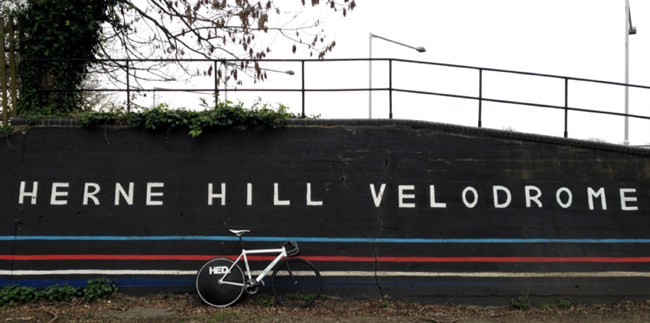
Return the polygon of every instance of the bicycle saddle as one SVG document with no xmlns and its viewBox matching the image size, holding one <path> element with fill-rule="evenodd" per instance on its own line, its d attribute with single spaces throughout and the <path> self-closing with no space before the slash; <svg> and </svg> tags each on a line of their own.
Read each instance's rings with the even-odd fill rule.
<svg viewBox="0 0 650 323">
<path fill-rule="evenodd" d="M 230 229 L 229 231 L 238 236 L 242 236 L 245 232 L 246 233 L 250 232 L 250 230 L 236 230 Z"/>
</svg>

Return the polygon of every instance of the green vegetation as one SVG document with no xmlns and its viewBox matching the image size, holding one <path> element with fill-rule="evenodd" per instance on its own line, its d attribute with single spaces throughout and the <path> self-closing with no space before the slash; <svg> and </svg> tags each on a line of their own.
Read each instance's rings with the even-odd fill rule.
<svg viewBox="0 0 650 323">
<path fill-rule="evenodd" d="M 21 77 L 19 93 L 20 97 L 17 114 L 28 118 L 42 115 L 53 116 L 67 116 L 80 110 L 82 96 L 81 92 L 48 92 L 41 95 L 40 102 L 37 93 L 38 88 L 44 86 L 61 89 L 77 89 L 87 75 L 91 63 L 86 59 L 94 59 L 99 53 L 100 43 L 107 41 L 102 33 L 101 25 L 106 22 L 118 29 L 124 29 L 128 27 L 121 24 L 118 15 L 114 10 L 120 0 L 90 0 L 60 1 L 43 0 L 39 1 L 27 1 L 19 4 L 10 14 L 17 17 L 22 30 L 22 35 L 19 39 L 20 56 L 24 62 L 20 74 L 28 77 Z M 86 60 L 68 61 L 60 61 L 71 58 Z M 48 59 L 38 63 L 32 59 Z"/>
<path fill-rule="evenodd" d="M 165 104 L 161 104 L 154 108 L 148 109 L 138 109 L 134 112 L 128 113 L 123 110 L 116 110 L 109 112 L 86 111 L 79 114 L 78 117 L 80 124 L 88 126 L 112 124 L 125 125 L 137 127 L 143 127 L 150 130 L 158 130 L 169 131 L 181 128 L 187 128 L 190 136 L 195 137 L 200 135 L 205 128 L 212 127 L 226 127 L 242 125 L 247 126 L 256 126 L 277 127 L 284 119 L 301 117 L 289 111 L 287 107 L 281 104 L 275 109 L 269 105 L 257 103 L 250 109 L 244 108 L 242 103 L 235 104 L 228 103 L 220 103 L 215 107 L 210 108 L 206 106 L 204 110 L 194 111 L 180 109 L 176 110 L 168 108 Z"/>
<path fill-rule="evenodd" d="M 261 308 L 267 309 L 271 309 L 275 304 L 275 298 L 272 296 L 268 295 L 258 294 L 251 298 L 250 303 L 256 306 L 263 307 Z"/>
<path fill-rule="evenodd" d="M 226 313 L 224 314 L 218 314 L 214 316 L 214 321 L 220 321 L 224 319 L 228 319 L 229 320 L 235 317 L 236 315 L 233 313 Z"/>
<path fill-rule="evenodd" d="M 571 303 L 571 299 L 558 299 L 558 301 L 557 303 L 559 307 L 567 309 L 572 307 Z"/>
<path fill-rule="evenodd" d="M 0 128 L 0 136 L 5 136 L 10 135 L 13 131 L 13 127 L 9 124 L 5 125 L 1 125 Z"/>
<path fill-rule="evenodd" d="M 86 88 L 82 83 L 91 82 L 101 75 L 115 84 L 125 85 L 130 80 L 135 83 L 146 80 L 174 81 L 181 79 L 172 66 L 177 67 L 186 78 L 217 75 L 217 83 L 230 79 L 241 85 L 237 71 L 254 71 L 252 77 L 255 82 L 268 79 L 260 63 L 248 60 L 265 58 L 272 50 L 258 43 L 262 35 L 272 32 L 285 36 L 293 42 L 292 49 L 295 53 L 297 46 L 309 48 L 310 53 L 322 58 L 336 46 L 334 41 L 329 42 L 318 20 L 299 26 L 286 24 L 301 14 L 290 9 L 282 9 L 272 0 L 263 5 L 259 2 L 190 0 L 181 2 L 161 0 L 136 1 L 132 0 L 77 0 L 73 1 L 43 0 L 22 1 L 14 0 L 0 6 L 0 15 L 17 18 L 21 30 L 18 42 L 18 53 L 21 60 L 18 116 L 34 119 L 42 117 L 70 117 L 85 110 L 94 108 L 88 101 L 89 93 L 64 90 Z M 207 59 L 241 58 L 245 60 L 224 73 L 212 63 L 192 69 L 181 60 L 186 54 Z M 319 6 L 345 15 L 357 6 L 354 1 L 315 0 L 310 2 L 311 7 Z M 163 59 L 154 64 L 142 63 L 140 59 Z M 101 62 L 91 62 L 97 58 L 105 59 Z M 127 64 L 125 58 L 135 59 Z M 287 36 L 286 31 L 291 31 L 292 36 Z M 309 6 L 302 0 L 303 7 Z M 282 21 L 278 27 L 276 21 Z"/>
<path fill-rule="evenodd" d="M 525 297 L 518 297 L 517 300 L 511 300 L 511 306 L 516 309 L 521 310 L 526 310 L 530 309 L 531 305 L 530 306 L 530 301 L 527 296 Z"/>
<path fill-rule="evenodd" d="M 104 278 L 99 278 L 92 280 L 88 280 L 88 287 L 81 289 L 70 286 L 66 284 L 62 286 L 55 285 L 47 287 L 43 290 L 38 290 L 32 287 L 13 285 L 5 287 L 0 289 L 0 306 L 4 306 L 35 301 L 47 300 L 56 302 L 61 301 L 68 301 L 76 297 L 85 297 L 88 301 L 97 298 L 104 298 L 118 290 L 114 281 L 108 280 Z"/>
<path fill-rule="evenodd" d="M 91 300 L 97 298 L 105 298 L 109 295 L 117 291 L 118 289 L 113 281 L 107 280 L 104 277 L 88 281 L 88 286 L 83 289 L 83 295 L 87 298 L 85 299 Z"/>
</svg>

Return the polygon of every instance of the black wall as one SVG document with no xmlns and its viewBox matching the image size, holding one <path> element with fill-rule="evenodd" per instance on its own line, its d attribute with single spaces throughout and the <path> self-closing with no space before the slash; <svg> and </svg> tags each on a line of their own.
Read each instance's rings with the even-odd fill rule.
<svg viewBox="0 0 650 323">
<path fill-rule="evenodd" d="M 325 294 L 349 296 L 389 296 L 422 301 L 488 304 L 527 295 L 544 301 L 570 297 L 577 301 L 647 298 L 649 277 L 650 160 L 646 150 L 546 137 L 408 121 L 297 121 L 276 129 L 246 129 L 208 130 L 195 139 L 180 131 L 158 132 L 129 128 L 35 127 L 9 137 L 0 148 L 0 275 L 0 285 L 16 283 L 42 287 L 56 283 L 83 285 L 88 278 L 101 276 L 116 279 L 123 290 L 193 291 L 193 272 L 214 255 L 238 255 L 239 244 L 227 229 L 250 229 L 245 241 L 247 248 L 269 248 L 289 239 L 299 241 L 301 257 L 312 260 L 325 275 Z M 221 194 L 225 184 L 225 197 L 208 198 L 210 182 L 213 194 Z M 267 262 L 255 259 L 252 269 L 263 269 Z"/>
</svg>

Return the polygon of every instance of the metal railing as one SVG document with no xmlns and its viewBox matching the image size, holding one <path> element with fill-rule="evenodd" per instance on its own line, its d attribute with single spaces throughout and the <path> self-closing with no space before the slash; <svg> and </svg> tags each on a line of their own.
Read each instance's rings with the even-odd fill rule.
<svg viewBox="0 0 650 323">
<path fill-rule="evenodd" d="M 191 62 L 214 63 L 214 87 L 190 89 L 196 92 L 213 92 L 217 98 L 220 91 L 227 92 L 231 91 L 240 92 L 300 92 L 302 96 L 301 114 L 305 117 L 305 94 L 309 92 L 349 92 L 384 91 L 388 92 L 389 110 L 388 118 L 393 119 L 393 92 L 419 94 L 473 100 L 477 101 L 477 126 L 482 128 L 483 118 L 483 103 L 488 102 L 563 110 L 564 114 L 564 137 L 568 138 L 568 112 L 572 111 L 616 116 L 650 120 L 649 116 L 571 107 L 568 105 L 569 93 L 569 81 L 573 81 L 644 89 L 650 90 L 650 86 L 645 86 L 564 76 L 469 66 L 399 59 L 374 58 L 370 59 L 277 59 L 256 60 L 236 59 L 221 60 L 199 59 L 139 59 L 105 60 L 100 59 L 88 60 L 78 60 L 74 59 L 64 60 L 39 60 L 31 59 L 25 60 L 21 63 L 35 63 L 40 67 L 44 62 L 59 61 L 90 61 L 94 63 L 110 62 L 119 64 L 126 73 L 126 88 L 110 89 L 69 89 L 37 88 L 38 92 L 69 91 L 126 92 L 127 96 L 127 108 L 130 109 L 131 103 L 131 92 L 173 92 L 188 91 L 188 88 L 168 88 L 164 89 L 156 88 L 147 89 L 143 88 L 132 88 L 130 84 L 130 66 L 134 63 L 178 62 L 182 63 Z M 393 62 L 474 70 L 479 74 L 476 85 L 479 96 L 463 95 L 431 91 L 413 90 L 393 87 Z M 364 62 L 373 61 L 388 62 L 388 87 L 360 88 L 334 88 L 322 89 L 305 87 L 305 64 L 321 64 L 325 62 L 356 62 L 354 61 Z M 484 72 L 493 72 L 556 79 L 564 80 L 564 105 L 556 105 L 489 98 L 483 96 Z M 231 89 L 219 88 L 220 78 L 217 74 L 218 64 L 232 64 L 242 62 L 256 63 L 260 64 L 279 62 L 287 62 L 300 63 L 301 87 L 288 89 L 284 88 L 271 89 L 241 88 Z"/>
</svg>

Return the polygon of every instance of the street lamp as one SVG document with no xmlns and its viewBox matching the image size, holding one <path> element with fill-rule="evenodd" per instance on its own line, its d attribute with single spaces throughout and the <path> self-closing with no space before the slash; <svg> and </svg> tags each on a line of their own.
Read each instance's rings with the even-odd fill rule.
<svg viewBox="0 0 650 323">
<path fill-rule="evenodd" d="M 625 25 L 625 85 L 625 122 L 624 145 L 629 145 L 628 130 L 628 118 L 627 114 L 629 113 L 629 86 L 628 88 L 629 80 L 629 35 L 633 35 L 637 33 L 637 28 L 632 26 L 631 13 L 630 11 L 629 0 L 626 0 L 626 5 L 625 12 L 626 10 Z"/>
<path fill-rule="evenodd" d="M 376 38 L 382 39 L 386 41 L 390 42 L 406 47 L 413 49 L 421 53 L 427 50 L 423 47 L 415 47 L 408 45 L 392 40 L 376 35 L 369 33 L 369 89 L 369 119 L 373 118 L 372 117 L 372 41 L 373 37 Z"/>
<path fill-rule="evenodd" d="M 239 67 L 234 63 L 230 62 L 226 62 L 225 64 L 225 68 L 226 78 L 224 78 L 224 88 L 226 89 L 224 98 L 227 102 L 227 95 L 228 91 L 227 90 L 227 82 L 228 66 L 236 68 Z M 283 71 L 265 68 L 260 68 L 261 70 L 273 72 L 286 74 L 289 75 L 295 75 L 295 73 L 293 70 L 289 70 Z M 254 68 L 252 67 L 244 67 L 247 68 Z"/>
</svg>

